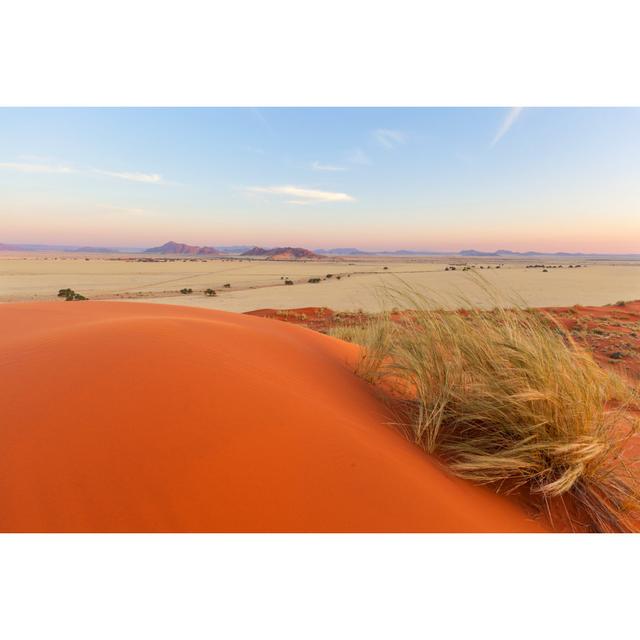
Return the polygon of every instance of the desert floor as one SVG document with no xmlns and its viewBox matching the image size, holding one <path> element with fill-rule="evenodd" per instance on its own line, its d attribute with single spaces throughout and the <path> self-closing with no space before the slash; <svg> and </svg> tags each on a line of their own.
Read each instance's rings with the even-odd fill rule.
<svg viewBox="0 0 640 640">
<path fill-rule="evenodd" d="M 511 259 L 443 257 L 433 258 L 354 258 L 301 262 L 227 259 L 174 259 L 170 261 L 142 262 L 140 256 L 83 256 L 64 254 L 19 254 L 8 252 L 0 255 L 0 302 L 17 302 L 54 300 L 59 289 L 69 287 L 93 300 L 128 300 L 181 305 L 242 312 L 264 308 L 328 307 L 336 311 L 378 311 L 385 305 L 385 289 L 401 286 L 402 281 L 434 294 L 445 307 L 460 307 L 459 296 L 464 296 L 473 305 L 483 305 L 487 300 L 469 274 L 479 273 L 504 296 L 522 299 L 529 306 L 605 305 L 619 301 L 640 299 L 640 261 L 610 261 L 569 258 L 560 260 L 547 258 Z M 526 265 L 543 263 L 550 268 L 546 271 Z M 203 295 L 208 287 L 218 292 L 214 298 Z M 192 294 L 180 294 L 181 287 L 194 289 Z M 461 271 L 465 264 L 474 266 L 469 272 Z M 283 284 L 286 277 L 294 282 L 293 287 Z M 308 283 L 309 278 L 321 278 L 320 283 Z M 456 265 L 456 271 L 444 271 L 450 265 Z"/>
</svg>

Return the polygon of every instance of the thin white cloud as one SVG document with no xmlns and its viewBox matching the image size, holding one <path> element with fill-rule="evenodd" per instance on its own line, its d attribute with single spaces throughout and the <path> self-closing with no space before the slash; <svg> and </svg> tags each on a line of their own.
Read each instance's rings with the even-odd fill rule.
<svg viewBox="0 0 640 640">
<path fill-rule="evenodd" d="M 151 215 L 150 211 L 141 208 L 131 207 L 126 207 L 114 205 L 104 204 L 100 204 L 98 207 L 109 211 L 115 213 L 122 214 L 130 216 L 138 217 L 142 217 Z"/>
<path fill-rule="evenodd" d="M 312 169 L 318 171 L 334 172 L 347 171 L 346 167 L 336 165 L 326 164 L 321 163 L 316 161 L 312 165 Z"/>
<path fill-rule="evenodd" d="M 358 165 L 370 165 L 372 164 L 371 160 L 363 150 L 356 148 L 349 152 L 346 157 L 347 162 Z"/>
<path fill-rule="evenodd" d="M 284 186 L 254 187 L 250 187 L 246 190 L 253 193 L 269 194 L 280 196 L 290 196 L 295 199 L 286 201 L 293 204 L 306 204 L 324 202 L 350 202 L 356 199 L 345 193 L 325 191 L 288 185 Z"/>
<path fill-rule="evenodd" d="M 372 134 L 377 143 L 384 148 L 391 149 L 399 145 L 404 144 L 407 140 L 407 136 L 403 131 L 388 129 L 375 129 Z"/>
<path fill-rule="evenodd" d="M 64 164 L 57 164 L 41 162 L 0 162 L 0 169 L 16 171 L 25 173 L 75 174 L 97 174 L 135 182 L 151 184 L 167 184 L 160 174 L 154 173 L 130 172 L 122 172 L 99 169 L 80 169 Z"/>
<path fill-rule="evenodd" d="M 515 107 L 510 109 L 493 139 L 491 142 L 490 147 L 495 146 L 506 134 L 508 132 L 519 117 L 523 110 L 523 107 Z"/>
<path fill-rule="evenodd" d="M 98 174 L 129 181 L 152 184 L 160 184 L 164 183 L 162 176 L 154 173 L 152 174 L 133 172 L 119 172 L 96 169 L 93 171 Z"/>
<path fill-rule="evenodd" d="M 60 173 L 67 174 L 76 172 L 76 170 L 68 166 L 39 163 L 11 162 L 0 163 L 0 169 L 4 169 L 17 171 L 25 173 Z"/>
</svg>

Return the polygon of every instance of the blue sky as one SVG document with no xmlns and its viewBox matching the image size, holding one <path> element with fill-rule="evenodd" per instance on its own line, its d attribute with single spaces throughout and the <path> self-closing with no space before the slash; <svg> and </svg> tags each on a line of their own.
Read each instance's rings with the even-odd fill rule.
<svg viewBox="0 0 640 640">
<path fill-rule="evenodd" d="M 172 240 L 200 244 L 291 244 L 309 247 L 413 248 L 442 250 L 507 248 L 522 249 L 640 252 L 640 109 L 371 108 L 213 109 L 36 109 L 0 109 L 0 242 L 30 242 L 127 246 L 146 246 Z"/>
</svg>

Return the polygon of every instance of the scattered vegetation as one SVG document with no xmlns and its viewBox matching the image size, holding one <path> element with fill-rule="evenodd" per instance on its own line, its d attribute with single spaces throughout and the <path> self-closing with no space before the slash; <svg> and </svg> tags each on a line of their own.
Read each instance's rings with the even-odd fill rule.
<svg viewBox="0 0 640 640">
<path fill-rule="evenodd" d="M 181 294 L 186 295 L 190 294 L 194 291 L 190 288 L 184 288 L 180 290 L 180 292 Z"/>
<path fill-rule="evenodd" d="M 569 496 L 579 515 L 595 531 L 634 531 L 640 511 L 640 496 L 634 475 L 623 455 L 628 439 L 638 432 L 638 420 L 629 413 L 628 406 L 637 407 L 637 391 L 619 376 L 598 366 L 589 353 L 577 346 L 568 333 L 544 313 L 519 307 L 510 308 L 498 303 L 492 311 L 475 310 L 452 312 L 433 310 L 432 301 L 409 289 L 393 294 L 409 311 L 396 323 L 386 314 L 359 327 L 338 327 L 331 334 L 365 346 L 357 373 L 388 390 L 397 409 L 398 424 L 416 443 L 430 453 L 439 455 L 456 475 L 480 483 L 491 483 L 503 492 L 523 491 L 552 517 L 551 504 L 564 506 L 564 498 Z"/>
<path fill-rule="evenodd" d="M 211 288 L 207 288 L 204 292 L 206 296 L 215 296 L 217 295 L 215 290 Z"/>
<path fill-rule="evenodd" d="M 284 282 L 285 285 L 292 285 L 294 284 L 292 280 L 288 279 L 287 278 Z"/>
<path fill-rule="evenodd" d="M 226 283 L 222 286 L 225 288 L 231 288 L 231 284 L 230 283 Z"/>
<path fill-rule="evenodd" d="M 315 277 L 311 278 L 309 278 L 308 282 L 311 283 L 317 283 L 321 282 L 321 278 Z"/>
<path fill-rule="evenodd" d="M 68 288 L 58 290 L 58 297 L 64 297 L 66 301 L 78 301 L 87 300 L 86 297 L 80 294 L 69 288 Z"/>
</svg>

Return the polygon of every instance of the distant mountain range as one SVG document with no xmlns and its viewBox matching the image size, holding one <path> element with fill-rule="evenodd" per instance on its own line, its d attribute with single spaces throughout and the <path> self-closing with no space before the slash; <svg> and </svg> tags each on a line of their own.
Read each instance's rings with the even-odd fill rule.
<svg viewBox="0 0 640 640">
<path fill-rule="evenodd" d="M 268 249 L 258 247 L 255 247 L 242 253 L 241 256 L 256 257 L 264 257 L 269 260 L 280 260 L 303 259 L 318 260 L 324 257 L 307 249 L 296 247 L 279 247 Z"/>
<path fill-rule="evenodd" d="M 84 247 L 80 247 L 76 248 L 66 249 L 67 252 L 88 253 L 112 253 L 117 250 L 112 248 L 98 247 L 94 247 L 86 246 Z"/>
<path fill-rule="evenodd" d="M 491 252 L 468 249 L 457 252 L 450 252 L 427 250 L 402 250 L 366 251 L 353 247 L 310 250 L 298 247 L 285 247 L 265 248 L 248 245 L 220 246 L 216 247 L 191 245 L 170 241 L 161 246 L 149 248 L 113 247 L 100 247 L 69 245 L 22 244 L 0 243 L 0 251 L 58 251 L 76 253 L 144 253 L 192 256 L 205 255 L 213 256 L 222 255 L 239 255 L 251 257 L 261 257 L 274 260 L 301 259 L 317 260 L 329 256 L 443 256 L 478 257 L 531 257 L 535 256 L 601 258 L 611 257 L 640 259 L 640 253 L 616 254 L 573 252 L 550 252 L 530 251 L 520 252 L 504 249 Z"/>
<path fill-rule="evenodd" d="M 339 256 L 358 255 L 369 255 L 368 252 L 363 251 L 356 248 L 335 248 L 333 249 L 314 249 L 315 253 L 321 255 L 335 255 Z"/>
<path fill-rule="evenodd" d="M 44 251 L 95 253 L 140 253 L 144 251 L 144 248 L 118 247 L 98 247 L 88 246 L 66 245 L 30 244 L 4 244 L 0 243 L 0 251 L 14 251 L 33 252 Z"/>
<path fill-rule="evenodd" d="M 153 247 L 145 250 L 144 253 L 168 254 L 181 255 L 220 255 L 221 251 L 213 247 L 203 246 L 196 246 L 170 241 L 159 247 Z"/>
</svg>

